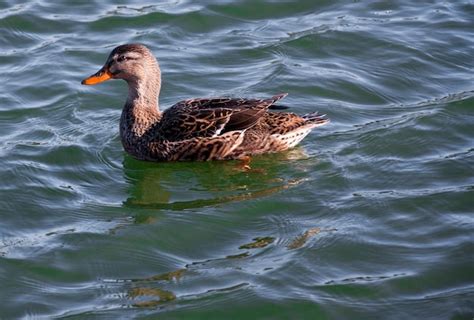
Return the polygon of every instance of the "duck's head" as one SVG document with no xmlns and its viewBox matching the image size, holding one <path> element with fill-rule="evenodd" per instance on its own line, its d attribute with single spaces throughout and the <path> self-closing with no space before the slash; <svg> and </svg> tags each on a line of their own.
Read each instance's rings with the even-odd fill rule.
<svg viewBox="0 0 474 320">
<path fill-rule="evenodd" d="M 156 59 L 148 48 L 141 44 L 126 44 L 117 47 L 111 52 L 105 64 L 99 71 L 81 82 L 84 85 L 94 85 L 110 79 L 123 79 L 130 84 L 135 84 L 150 77 L 152 75 L 155 77 L 160 78 L 160 71 Z"/>
</svg>

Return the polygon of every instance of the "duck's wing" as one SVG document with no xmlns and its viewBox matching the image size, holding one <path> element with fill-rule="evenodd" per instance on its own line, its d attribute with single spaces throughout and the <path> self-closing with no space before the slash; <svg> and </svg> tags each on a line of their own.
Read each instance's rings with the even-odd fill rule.
<svg viewBox="0 0 474 320">
<path fill-rule="evenodd" d="M 248 129 L 255 125 L 273 103 L 285 97 L 288 94 L 280 94 L 267 99 L 222 98 L 198 99 L 192 99 L 179 102 L 164 112 L 160 124 L 160 135 L 165 139 L 171 141 L 176 141 L 194 138 L 205 137 L 216 137 L 230 131 L 240 131 Z"/>
</svg>

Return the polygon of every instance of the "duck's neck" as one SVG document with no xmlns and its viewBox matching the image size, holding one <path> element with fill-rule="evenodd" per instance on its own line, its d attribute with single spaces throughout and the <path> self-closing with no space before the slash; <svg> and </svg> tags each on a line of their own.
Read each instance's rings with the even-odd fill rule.
<svg viewBox="0 0 474 320">
<path fill-rule="evenodd" d="M 129 87 L 127 100 L 125 105 L 137 109 L 137 108 L 148 109 L 152 109 L 158 112 L 159 111 L 158 98 L 161 86 L 161 78 L 159 73 L 156 75 L 145 79 L 135 80 L 131 80 L 127 82 Z"/>
<path fill-rule="evenodd" d="M 161 79 L 159 70 L 150 73 L 148 77 L 144 79 L 128 81 L 129 88 L 127 100 L 123 109 L 120 124 L 120 132 L 122 143 L 126 151 L 133 154 L 143 145 L 152 137 L 153 126 L 160 120 L 161 116 L 159 109 L 158 98 L 161 85 Z"/>
</svg>

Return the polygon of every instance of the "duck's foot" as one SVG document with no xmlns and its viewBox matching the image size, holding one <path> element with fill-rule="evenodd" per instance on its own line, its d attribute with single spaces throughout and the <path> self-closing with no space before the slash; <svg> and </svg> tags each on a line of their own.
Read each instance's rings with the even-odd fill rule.
<svg viewBox="0 0 474 320">
<path fill-rule="evenodd" d="M 239 164 L 238 162 L 237 167 L 239 170 L 246 171 L 250 171 L 251 169 L 250 165 L 251 159 L 251 157 L 249 156 L 244 156 L 239 159 Z"/>
<path fill-rule="evenodd" d="M 266 174 L 266 170 L 262 168 L 253 169 L 250 165 L 251 159 L 252 159 L 251 156 L 243 156 L 237 160 L 240 161 L 237 163 L 236 168 L 237 170 L 245 172 L 252 173 Z"/>
</svg>

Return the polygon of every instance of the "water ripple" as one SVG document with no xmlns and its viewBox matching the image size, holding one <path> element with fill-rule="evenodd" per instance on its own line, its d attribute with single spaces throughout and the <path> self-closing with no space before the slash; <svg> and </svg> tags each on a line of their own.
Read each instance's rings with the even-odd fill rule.
<svg viewBox="0 0 474 320">
<path fill-rule="evenodd" d="M 0 93 L 1 222 L 0 227 L 0 279 L 5 300 L 0 312 L 4 318 L 126 318 L 167 316 L 171 318 L 253 318 L 257 315 L 270 318 L 472 318 L 472 222 L 473 104 L 472 17 L 474 6 L 469 2 L 373 2 L 309 1 L 237 0 L 192 2 L 187 0 L 146 1 L 88 1 L 4 1 L 0 3 L 0 67 L 3 89 Z M 290 92 L 284 103 L 297 113 L 317 111 L 328 114 L 332 123 L 308 136 L 299 147 L 287 153 L 254 157 L 251 171 L 243 172 L 233 163 L 142 163 L 124 154 L 118 134 L 118 124 L 126 93 L 126 84 L 112 81 L 96 87 L 79 86 L 82 78 L 98 70 L 112 48 L 125 42 L 145 42 L 158 57 L 163 72 L 162 109 L 188 97 L 229 95 L 263 97 L 280 92 Z"/>
</svg>

